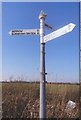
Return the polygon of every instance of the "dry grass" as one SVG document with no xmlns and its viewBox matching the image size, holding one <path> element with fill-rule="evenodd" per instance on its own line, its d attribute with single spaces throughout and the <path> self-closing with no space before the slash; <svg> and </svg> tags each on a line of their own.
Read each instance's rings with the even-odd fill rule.
<svg viewBox="0 0 81 120">
<path fill-rule="evenodd" d="M 3 114 L 3 118 L 39 118 L 39 93 L 40 87 L 39 89 L 39 84 L 33 83 L 3 83 L 2 88 L 2 97 L 3 105 L 2 103 Z M 46 109 L 47 113 L 46 117 L 49 118 L 78 118 L 79 116 L 79 85 L 65 84 L 46 84 L 46 104 L 47 102 Z M 76 108 L 71 111 L 69 112 L 71 113 L 66 113 L 65 110 L 68 100 L 71 100 L 75 102 L 76 104 Z"/>
</svg>

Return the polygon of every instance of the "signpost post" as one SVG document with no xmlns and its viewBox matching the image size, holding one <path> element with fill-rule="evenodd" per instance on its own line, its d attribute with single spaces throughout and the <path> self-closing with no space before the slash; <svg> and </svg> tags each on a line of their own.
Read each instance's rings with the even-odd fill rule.
<svg viewBox="0 0 81 120">
<path fill-rule="evenodd" d="M 46 96 L 46 94 L 45 91 L 46 93 L 45 86 L 45 81 L 46 83 L 45 76 L 45 49 L 44 36 L 44 25 L 45 23 L 44 22 L 46 17 L 46 13 L 45 15 L 42 11 L 39 16 L 40 22 L 40 118 L 45 118 L 46 116 L 45 117 L 46 113 L 46 100 L 45 102 L 46 98 L 45 100 Z"/>
<path fill-rule="evenodd" d="M 56 38 L 61 36 L 72 31 L 74 29 L 75 25 L 76 24 L 71 23 L 55 31 L 54 31 L 51 33 L 47 35 L 45 35 L 45 28 L 44 28 L 45 26 L 51 29 L 52 29 L 52 27 L 46 24 L 45 23 L 45 19 L 47 15 L 42 11 L 41 12 L 39 16 L 40 24 L 40 29 L 31 29 L 27 30 L 29 29 L 17 30 L 19 29 L 15 30 L 12 30 L 8 33 L 11 35 L 40 35 L 40 118 L 44 119 L 45 117 L 46 119 L 46 92 L 45 85 L 46 79 L 45 74 L 46 76 L 45 67 L 45 43 Z"/>
</svg>

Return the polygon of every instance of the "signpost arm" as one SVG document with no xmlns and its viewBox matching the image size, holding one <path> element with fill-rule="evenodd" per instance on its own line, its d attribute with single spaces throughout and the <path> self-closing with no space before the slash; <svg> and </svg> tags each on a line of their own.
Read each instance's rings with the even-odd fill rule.
<svg viewBox="0 0 81 120">
<path fill-rule="evenodd" d="M 44 19 L 45 21 L 46 13 L 45 15 L 42 11 L 39 16 L 40 22 L 40 118 L 45 118 L 46 116 L 46 96 L 45 83 L 45 49 L 44 36 Z"/>
</svg>

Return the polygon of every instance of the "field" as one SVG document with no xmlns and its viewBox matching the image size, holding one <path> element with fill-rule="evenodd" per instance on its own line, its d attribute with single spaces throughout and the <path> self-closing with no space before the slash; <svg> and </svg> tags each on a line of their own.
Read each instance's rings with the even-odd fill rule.
<svg viewBox="0 0 81 120">
<path fill-rule="evenodd" d="M 39 118 L 39 91 L 40 93 L 39 83 L 28 83 L 20 82 L 22 83 L 16 82 L 14 82 L 9 83 L 3 83 L 2 86 L 2 110 L 3 110 L 2 114 L 3 118 L 35 118 Z M 77 84 L 64 84 L 56 83 L 58 84 L 50 83 L 46 83 L 46 118 L 79 118 L 79 85 Z M 71 100 L 75 102 L 76 103 L 76 107 L 73 109 L 67 112 L 66 109 L 67 101 Z"/>
</svg>

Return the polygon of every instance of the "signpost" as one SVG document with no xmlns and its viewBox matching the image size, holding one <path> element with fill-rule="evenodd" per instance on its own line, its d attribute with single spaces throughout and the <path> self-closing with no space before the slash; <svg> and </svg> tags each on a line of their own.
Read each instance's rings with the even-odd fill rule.
<svg viewBox="0 0 81 120">
<path fill-rule="evenodd" d="M 46 92 L 45 85 L 46 79 L 45 74 L 46 76 L 45 67 L 45 43 L 56 38 L 61 36 L 72 31 L 74 29 L 75 25 L 76 24 L 71 23 L 51 33 L 47 35 L 45 35 L 45 31 L 44 31 L 45 29 L 44 28 L 45 26 L 51 29 L 53 28 L 45 23 L 45 19 L 47 15 L 42 11 L 41 12 L 39 16 L 40 24 L 40 29 L 28 29 L 30 30 L 26 29 L 28 30 L 25 29 L 21 30 L 23 29 L 19 30 L 18 29 L 16 30 L 12 30 L 8 33 L 11 35 L 40 35 L 40 118 L 46 118 Z"/>
</svg>

